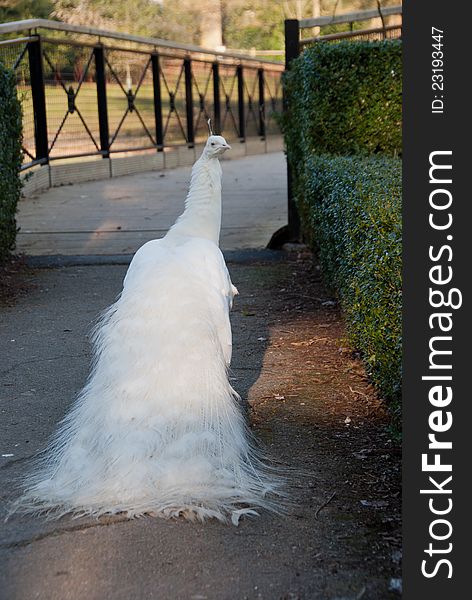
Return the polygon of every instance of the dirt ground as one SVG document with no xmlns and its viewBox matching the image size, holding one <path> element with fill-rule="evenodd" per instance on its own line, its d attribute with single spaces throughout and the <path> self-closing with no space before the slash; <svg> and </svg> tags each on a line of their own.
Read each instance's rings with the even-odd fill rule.
<svg viewBox="0 0 472 600">
<path fill-rule="evenodd" d="M 306 552 L 299 571 L 323 569 L 326 589 L 320 594 L 314 586 L 300 592 L 300 598 L 365 598 L 380 599 L 394 597 L 401 584 L 401 505 L 401 449 L 390 434 L 390 422 L 385 405 L 376 395 L 366 376 L 361 362 L 349 347 L 342 317 L 336 301 L 328 295 L 322 283 L 319 268 L 307 253 L 272 272 L 273 279 L 258 277 L 257 268 L 247 272 L 265 291 L 235 310 L 263 323 L 267 333 L 266 348 L 260 377 L 248 393 L 251 420 L 259 435 L 286 464 L 302 468 L 313 477 L 300 478 L 298 494 L 299 509 L 295 515 L 305 527 Z"/>
<path fill-rule="evenodd" d="M 319 269 L 309 255 L 292 253 L 289 258 L 267 262 L 240 262 L 228 265 L 239 292 L 232 318 L 234 336 L 233 385 L 248 402 L 251 427 L 273 456 L 293 469 L 292 511 L 285 517 L 269 515 L 243 520 L 238 528 L 217 523 L 198 524 L 149 518 L 130 521 L 119 518 L 94 520 L 62 518 L 57 524 L 17 517 L 7 521 L 0 550 L 2 600 L 28 600 L 32 598 L 52 600 L 158 599 L 229 600 L 386 600 L 399 597 L 401 560 L 400 513 L 400 450 L 390 434 L 387 412 L 367 381 L 362 365 L 348 347 L 339 307 L 322 286 Z M 5 342 L 30 338 L 35 353 L 6 346 L 3 416 L 8 439 L 17 442 L 19 456 L 5 462 L 0 470 L 4 505 L 12 498 L 10 483 L 24 469 L 30 452 L 42 446 L 85 378 L 89 354 L 84 339 L 91 318 L 115 297 L 126 269 L 123 265 L 42 270 L 24 275 L 30 288 L 13 303 L 0 309 Z M 21 362 L 49 350 L 53 360 L 21 368 Z M 52 385 L 56 399 L 44 399 Z M 22 384 L 37 395 L 20 392 Z"/>
<path fill-rule="evenodd" d="M 2 264 L 0 264 L 0 307 L 10 304 L 14 304 L 15 300 L 19 297 L 27 293 L 31 283 L 28 279 L 28 274 L 31 275 L 31 271 L 28 267 L 24 256 L 21 255 L 17 256 L 13 256 L 8 259 Z"/>
</svg>

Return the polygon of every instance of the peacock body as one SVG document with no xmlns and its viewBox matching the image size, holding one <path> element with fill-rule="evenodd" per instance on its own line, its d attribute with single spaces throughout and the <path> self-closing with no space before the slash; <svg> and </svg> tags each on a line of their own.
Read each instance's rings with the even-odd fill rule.
<svg viewBox="0 0 472 600">
<path fill-rule="evenodd" d="M 277 510 L 276 496 L 281 482 L 255 449 L 238 403 L 239 397 L 228 381 L 228 367 L 231 359 L 232 339 L 229 315 L 236 289 L 232 283 L 218 244 L 221 224 L 221 168 L 218 158 L 229 146 L 222 137 L 212 135 L 194 166 L 184 212 L 164 237 L 147 243 L 137 251 L 127 272 L 120 297 L 103 315 L 93 334 L 94 362 L 88 381 L 26 482 L 24 494 L 18 503 L 18 508 L 48 512 L 52 517 L 67 513 L 96 515 L 126 513 L 129 517 L 147 514 L 165 517 L 183 516 L 191 520 L 211 518 L 237 523 L 242 514 L 252 514 L 259 508 Z"/>
</svg>

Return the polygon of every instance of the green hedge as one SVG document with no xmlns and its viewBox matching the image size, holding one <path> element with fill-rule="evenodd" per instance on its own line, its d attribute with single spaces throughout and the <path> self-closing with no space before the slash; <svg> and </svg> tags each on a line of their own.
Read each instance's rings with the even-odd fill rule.
<svg viewBox="0 0 472 600">
<path fill-rule="evenodd" d="M 16 209 L 21 190 L 21 182 L 19 176 L 19 172 L 22 160 L 21 144 L 22 140 L 22 121 L 21 106 L 16 94 L 15 76 L 0 63 L 0 262 L 4 261 L 14 247 L 17 228 L 15 218 Z"/>
<path fill-rule="evenodd" d="M 305 194 L 300 205 L 317 244 L 324 276 L 329 286 L 336 290 L 341 300 L 353 346 L 361 351 L 370 377 L 385 399 L 396 402 L 400 396 L 401 368 L 401 320 L 402 298 L 401 275 L 401 160 L 384 157 L 368 158 L 352 157 L 312 156 L 308 159 L 305 181 Z"/>
<path fill-rule="evenodd" d="M 401 161 L 396 156 L 401 156 L 401 99 L 402 59 L 401 42 L 392 40 L 381 42 L 363 42 L 319 43 L 303 52 L 284 76 L 284 87 L 288 109 L 281 120 L 293 177 L 293 187 L 305 236 L 319 254 L 325 280 L 340 297 L 353 347 L 361 352 L 371 379 L 384 398 L 392 402 L 395 409 L 399 407 L 401 375 Z"/>
<path fill-rule="evenodd" d="M 401 42 L 396 40 L 376 42 L 361 42 L 319 43 L 303 52 L 292 64 L 289 72 L 284 75 L 284 87 L 288 110 L 283 120 L 283 127 L 287 145 L 295 160 L 303 159 L 302 153 L 365 154 L 382 153 L 392 155 L 401 155 L 402 141 L 401 127 L 402 103 L 402 55 Z"/>
</svg>

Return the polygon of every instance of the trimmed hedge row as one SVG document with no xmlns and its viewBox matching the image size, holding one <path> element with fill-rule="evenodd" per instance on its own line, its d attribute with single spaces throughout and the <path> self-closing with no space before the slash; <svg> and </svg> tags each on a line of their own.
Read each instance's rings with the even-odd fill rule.
<svg viewBox="0 0 472 600">
<path fill-rule="evenodd" d="M 340 297 L 353 347 L 362 353 L 368 373 L 382 396 L 399 409 L 401 377 L 401 161 L 396 156 L 401 156 L 401 84 L 402 80 L 401 41 L 363 42 L 319 43 L 303 52 L 283 78 L 288 111 L 281 118 L 293 179 L 293 188 L 306 238 L 318 252 L 326 282 Z"/>
<path fill-rule="evenodd" d="M 402 224 L 401 219 L 401 160 L 384 157 L 368 158 L 353 157 L 311 156 L 307 161 L 304 185 L 305 193 L 300 203 L 303 214 L 319 249 L 319 257 L 327 284 L 337 291 L 344 311 L 352 344 L 361 351 L 370 377 L 387 401 L 396 401 L 400 399 L 401 361 L 402 260 L 401 255 Z"/>
<path fill-rule="evenodd" d="M 0 63 L 0 263 L 6 259 L 15 245 L 16 233 L 16 225 L 15 216 L 17 204 L 21 191 L 21 184 L 19 173 L 22 161 L 22 116 L 20 103 L 16 94 L 16 83 L 14 74 L 8 70 Z"/>
<path fill-rule="evenodd" d="M 402 116 L 402 51 L 401 42 L 397 40 L 374 42 L 361 42 L 319 43 L 303 52 L 292 64 L 289 71 L 284 75 L 284 88 L 288 109 L 283 118 L 283 127 L 288 149 L 294 152 L 294 160 L 303 159 L 302 153 L 365 154 L 383 153 L 395 156 L 401 154 L 402 144 L 401 122 Z"/>
</svg>

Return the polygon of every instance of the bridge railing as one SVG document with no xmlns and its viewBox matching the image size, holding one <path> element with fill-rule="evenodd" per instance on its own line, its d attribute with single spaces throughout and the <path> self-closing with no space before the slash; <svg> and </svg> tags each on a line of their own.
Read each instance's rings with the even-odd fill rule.
<svg viewBox="0 0 472 600">
<path fill-rule="evenodd" d="M 181 45 L 163 40 L 130 35 L 39 19 L 0 24 L 0 61 L 16 71 L 18 92 L 22 100 L 24 127 L 24 170 L 33 166 L 83 157 L 104 157 L 134 153 L 165 152 L 168 148 L 182 146 L 191 148 L 205 140 L 208 133 L 207 120 L 211 118 L 215 133 L 222 133 L 228 140 L 245 142 L 251 136 L 262 140 L 279 133 L 276 116 L 282 109 L 281 64 L 236 53 L 217 52 L 190 45 Z"/>
</svg>

